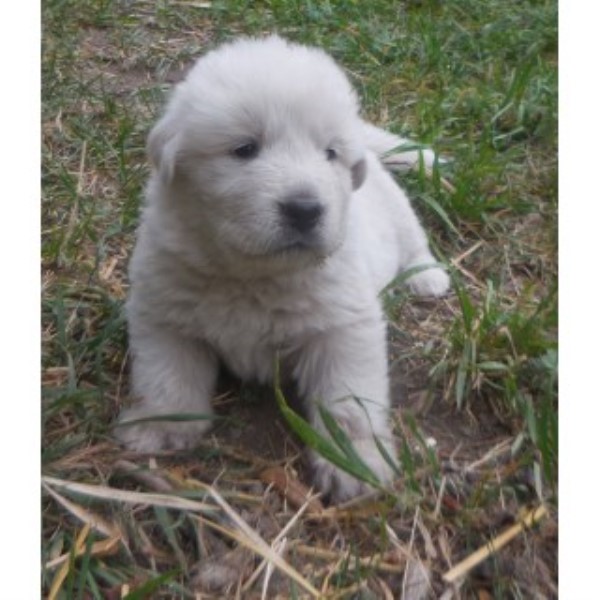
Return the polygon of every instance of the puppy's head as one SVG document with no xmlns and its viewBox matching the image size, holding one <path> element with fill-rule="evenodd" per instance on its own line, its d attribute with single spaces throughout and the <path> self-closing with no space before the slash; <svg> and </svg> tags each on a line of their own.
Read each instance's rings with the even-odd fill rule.
<svg viewBox="0 0 600 600">
<path fill-rule="evenodd" d="M 187 225 L 198 233 L 198 242 L 241 264 L 251 262 L 268 269 L 269 264 L 293 264 L 322 259 L 334 252 L 344 239 L 348 204 L 353 190 L 361 185 L 367 173 L 362 144 L 356 97 L 346 77 L 330 57 L 320 50 L 288 43 L 275 36 L 263 39 L 245 39 L 223 46 L 200 59 L 184 81 L 177 86 L 164 115 L 149 135 L 148 148 L 162 194 L 184 218 Z"/>
</svg>

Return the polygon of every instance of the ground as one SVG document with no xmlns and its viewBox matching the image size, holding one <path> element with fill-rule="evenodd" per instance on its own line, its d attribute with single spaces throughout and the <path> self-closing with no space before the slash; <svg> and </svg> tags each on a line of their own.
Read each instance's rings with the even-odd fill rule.
<svg viewBox="0 0 600 600">
<path fill-rule="evenodd" d="M 42 592 L 50 598 L 307 598 L 557 598 L 557 181 L 557 8 L 554 2 L 337 2 L 140 2 L 48 0 L 43 5 L 42 341 L 43 495 Z M 400 178 L 430 232 L 433 246 L 452 272 L 453 290 L 447 298 L 423 301 L 410 296 L 399 282 L 382 295 L 389 319 L 390 369 L 400 472 L 394 488 L 343 506 L 329 506 L 310 494 L 310 477 L 303 461 L 301 434 L 283 418 L 272 388 L 247 387 L 224 375 L 215 404 L 222 419 L 194 453 L 140 457 L 123 451 L 112 441 L 111 426 L 128 392 L 127 341 L 122 309 L 127 292 L 127 270 L 147 168 L 145 138 L 171 84 L 181 79 L 195 57 L 226 38 L 271 31 L 326 48 L 348 71 L 361 96 L 366 118 L 435 148 L 450 161 L 428 173 L 423 168 Z M 482 547 L 490 552 L 486 560 L 463 567 L 461 562 Z M 508 531 L 516 533 L 503 548 L 496 537 Z M 518 525 L 535 513 L 534 527 Z"/>
</svg>

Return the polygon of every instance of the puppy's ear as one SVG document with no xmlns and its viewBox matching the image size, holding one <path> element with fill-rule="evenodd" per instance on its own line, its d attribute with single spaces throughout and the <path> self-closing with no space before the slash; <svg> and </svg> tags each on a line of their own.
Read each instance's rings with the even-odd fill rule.
<svg viewBox="0 0 600 600">
<path fill-rule="evenodd" d="M 365 158 L 362 158 L 352 165 L 351 170 L 352 182 L 353 190 L 358 190 L 364 182 L 366 178 L 367 172 L 367 164 Z"/>
<path fill-rule="evenodd" d="M 172 120 L 165 116 L 157 123 L 150 133 L 147 142 L 147 152 L 153 166 L 158 172 L 161 178 L 165 184 L 169 184 L 173 179 L 175 172 L 180 136 Z"/>
</svg>

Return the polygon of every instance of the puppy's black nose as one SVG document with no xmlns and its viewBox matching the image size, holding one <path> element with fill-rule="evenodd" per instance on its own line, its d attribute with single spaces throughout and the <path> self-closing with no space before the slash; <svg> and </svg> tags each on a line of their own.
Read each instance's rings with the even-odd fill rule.
<svg viewBox="0 0 600 600">
<path fill-rule="evenodd" d="M 283 202 L 279 203 L 279 209 L 286 222 L 286 224 L 302 233 L 306 233 L 313 229 L 319 222 L 324 211 L 323 205 L 319 202 L 311 198 L 295 197 Z"/>
</svg>

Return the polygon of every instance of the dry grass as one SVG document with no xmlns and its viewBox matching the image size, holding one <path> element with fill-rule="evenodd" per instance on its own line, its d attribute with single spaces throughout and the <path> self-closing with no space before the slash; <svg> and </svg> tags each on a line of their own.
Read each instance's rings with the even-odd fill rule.
<svg viewBox="0 0 600 600">
<path fill-rule="evenodd" d="M 243 3 L 51 1 L 44 3 L 43 66 L 43 457 L 43 593 L 50 598 L 428 598 L 557 597 L 556 424 L 556 31 L 554 4 L 449 2 L 442 5 L 374 2 L 365 7 L 269 2 L 247 8 Z M 146 168 L 144 138 L 171 82 L 179 80 L 194 56 L 227 36 L 275 29 L 298 40 L 324 44 L 349 68 L 363 96 L 368 116 L 434 145 L 454 160 L 443 174 L 414 173 L 403 180 L 455 274 L 455 294 L 439 302 L 416 301 L 396 287 L 384 298 L 390 317 L 390 359 L 394 398 L 403 400 L 394 413 L 403 477 L 387 492 L 339 506 L 326 506 L 311 492 L 300 445 L 278 414 L 271 390 L 248 388 L 227 380 L 215 403 L 224 423 L 193 453 L 140 457 L 125 453 L 111 441 L 110 426 L 127 394 L 127 345 L 121 306 L 127 292 L 126 270 Z M 490 555 L 463 568 L 464 559 Z"/>
</svg>

